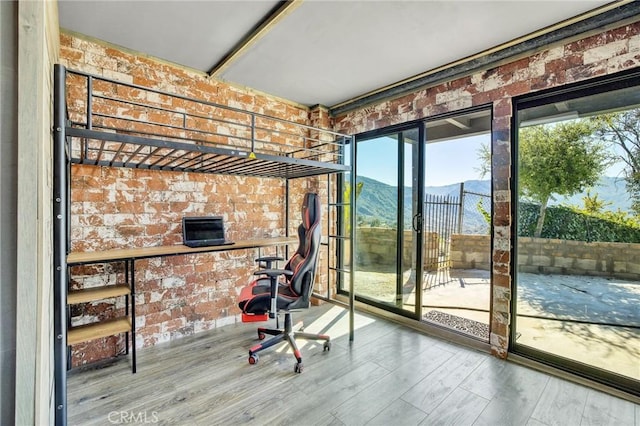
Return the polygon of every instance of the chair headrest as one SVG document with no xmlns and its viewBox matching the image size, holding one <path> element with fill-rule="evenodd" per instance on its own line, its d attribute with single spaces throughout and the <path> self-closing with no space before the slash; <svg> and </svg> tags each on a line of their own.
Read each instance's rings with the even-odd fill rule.
<svg viewBox="0 0 640 426">
<path fill-rule="evenodd" d="M 319 199 L 318 194 L 312 193 L 306 193 L 302 205 L 302 222 L 305 229 L 309 229 L 315 224 L 319 222 L 321 212 Z"/>
</svg>

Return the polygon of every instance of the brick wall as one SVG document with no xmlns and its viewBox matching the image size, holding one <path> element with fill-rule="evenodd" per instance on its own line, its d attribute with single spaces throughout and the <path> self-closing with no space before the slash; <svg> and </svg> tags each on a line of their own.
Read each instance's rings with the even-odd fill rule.
<svg viewBox="0 0 640 426">
<path fill-rule="evenodd" d="M 564 44 L 557 44 L 537 53 L 491 69 L 422 89 L 395 99 L 362 108 L 336 118 L 336 131 L 353 134 L 475 106 L 493 104 L 492 142 L 493 218 L 494 249 L 492 254 L 493 266 L 492 276 L 493 294 L 492 318 L 490 341 L 493 353 L 501 357 L 507 356 L 511 293 L 510 264 L 511 230 L 511 195 L 510 178 L 512 142 L 510 136 L 510 124 L 512 112 L 512 97 L 637 67 L 640 63 L 640 23 L 636 22 Z"/>
<path fill-rule="evenodd" d="M 181 244 L 181 219 L 183 215 L 223 215 L 226 219 L 228 239 L 236 240 L 285 235 L 285 181 L 272 179 L 73 165 L 71 171 L 71 251 L 89 251 L 116 248 Z M 254 259 L 258 254 L 258 250 L 239 250 L 219 253 L 136 260 L 136 345 L 141 348 L 237 321 L 237 297 L 241 287 L 247 284 L 255 267 Z M 108 78 L 293 121 L 301 124 L 330 125 L 327 112 L 319 109 L 312 114 L 307 108 L 208 78 L 204 75 L 67 34 L 61 34 L 61 62 L 69 68 Z M 71 288 L 80 288 L 124 281 L 123 265 L 117 264 L 74 267 L 71 272 Z M 125 347 L 122 337 L 115 336 L 75 346 L 72 352 L 72 364 L 77 365 L 112 356 Z M 326 184 L 319 178 L 294 180 L 290 186 L 290 235 L 296 235 L 303 190 L 316 190 L 326 199 Z M 72 307 L 73 324 L 90 322 L 99 318 L 109 318 L 124 311 L 124 303 L 101 302 Z M 79 83 L 68 88 L 71 119 L 79 119 L 85 107 L 85 91 Z M 147 123 L 162 119 L 143 111 L 115 111 L 118 115 L 138 117 Z M 166 107 L 167 98 L 146 93 L 144 99 Z M 326 289 L 328 283 L 325 265 L 317 280 L 319 288 Z M 138 89 L 124 94 L 119 86 L 117 96 L 132 99 L 142 94 Z M 100 83 L 99 92 L 112 94 L 113 85 Z M 115 108 L 106 104 L 93 106 L 112 112 Z M 275 249 L 268 248 L 261 253 L 275 254 Z M 191 107 L 186 103 L 177 107 L 187 110 Z M 215 142 L 227 143 L 223 138 Z"/>
</svg>

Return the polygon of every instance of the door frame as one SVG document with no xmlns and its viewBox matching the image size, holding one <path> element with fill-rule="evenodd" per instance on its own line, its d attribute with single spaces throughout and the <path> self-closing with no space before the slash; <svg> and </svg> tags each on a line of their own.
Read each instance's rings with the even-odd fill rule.
<svg viewBox="0 0 640 426">
<path fill-rule="evenodd" d="M 511 315 L 508 352 L 557 368 L 587 379 L 595 381 L 633 395 L 638 395 L 638 381 L 631 378 L 568 358 L 525 345 L 517 343 L 518 331 L 517 305 L 518 295 L 518 219 L 519 215 L 518 180 L 519 137 L 518 115 L 519 111 L 534 107 L 632 87 L 637 87 L 640 91 L 640 69 L 635 68 L 610 75 L 602 76 L 580 82 L 573 83 L 557 88 L 553 88 L 530 94 L 514 97 L 512 103 L 511 134 L 512 145 L 511 162 L 511 174 L 512 178 L 511 193 L 512 204 L 511 217 L 511 240 L 512 246 L 510 263 L 512 267 L 510 272 L 512 285 L 511 294 Z"/>
<path fill-rule="evenodd" d="M 398 210 L 396 220 L 398 230 L 396 240 L 397 247 L 402 248 L 404 242 L 403 227 L 404 209 L 404 158 L 405 152 L 403 132 L 414 129 L 418 131 L 417 149 L 418 153 L 418 181 L 417 196 L 420 201 L 424 196 L 424 171 L 425 127 L 424 120 L 414 120 L 412 121 L 386 127 L 362 133 L 355 136 L 356 145 L 360 142 L 392 134 L 398 134 L 398 159 L 397 168 L 398 172 L 397 191 Z M 408 318 L 419 320 L 421 315 L 422 295 L 421 289 L 422 285 L 422 228 L 423 202 L 417 202 L 417 213 L 412 217 L 413 231 L 416 244 L 416 296 L 415 307 L 413 312 L 391 305 L 379 302 L 372 299 L 355 294 L 354 298 L 358 301 Z M 402 249 L 398 249 L 396 253 L 396 291 L 401 285 Z M 356 215 L 358 202 L 356 198 L 352 215 Z M 338 293 L 349 294 L 348 289 L 339 288 Z M 353 164 L 357 163 L 357 158 L 353 158 Z M 351 179 L 356 182 L 357 174 Z M 352 246 L 352 250 L 357 249 Z"/>
</svg>

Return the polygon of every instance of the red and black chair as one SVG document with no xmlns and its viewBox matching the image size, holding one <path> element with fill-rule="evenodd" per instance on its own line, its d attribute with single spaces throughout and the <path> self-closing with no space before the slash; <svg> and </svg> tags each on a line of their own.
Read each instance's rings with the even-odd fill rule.
<svg viewBox="0 0 640 426">
<path fill-rule="evenodd" d="M 321 235 L 321 208 L 318 195 L 314 193 L 306 193 L 302 205 L 302 223 L 298 228 L 299 246 L 283 269 L 273 269 L 272 265 L 276 262 L 284 259 L 276 257 L 263 257 L 255 260 L 265 267 L 253 273 L 259 277 L 248 286 L 242 289 L 239 300 L 239 306 L 242 311 L 242 322 L 266 321 L 270 318 L 276 318 L 276 328 L 278 322 L 277 315 L 284 312 L 284 329 L 258 328 L 258 339 L 263 340 L 267 334 L 274 337 L 249 349 L 249 364 L 257 364 L 259 352 L 285 340 L 289 343 L 297 362 L 293 371 L 301 373 L 303 368 L 301 354 L 296 344 L 296 338 L 326 341 L 322 349 L 330 351 L 330 339 L 328 335 L 301 332 L 302 322 L 293 327 L 291 312 L 295 309 L 305 309 L 309 307 L 317 267 Z"/>
</svg>

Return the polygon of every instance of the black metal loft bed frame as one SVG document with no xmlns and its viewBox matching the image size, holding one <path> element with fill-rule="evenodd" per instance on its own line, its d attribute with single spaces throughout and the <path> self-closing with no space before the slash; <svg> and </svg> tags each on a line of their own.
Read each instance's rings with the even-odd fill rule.
<svg viewBox="0 0 640 426">
<path fill-rule="evenodd" d="M 53 192 L 54 204 L 54 362 L 56 425 L 66 425 L 67 316 L 66 307 L 68 273 L 66 259 L 70 249 L 70 173 L 72 164 L 202 173 L 253 176 L 258 177 L 288 179 L 343 173 L 355 174 L 355 162 L 346 160 L 355 158 L 355 143 L 351 136 L 229 106 L 108 79 L 86 73 L 68 70 L 59 64 L 54 69 L 54 142 Z M 353 340 L 353 273 L 349 273 L 350 299 L 350 340 Z M 354 190 L 350 199 L 327 203 L 328 208 L 355 204 Z M 329 235 L 339 248 L 347 238 L 354 244 L 354 236 Z M 288 235 L 288 183 L 285 209 L 286 231 Z M 353 272 L 338 265 L 336 272 Z M 355 215 L 351 214 L 351 229 L 355 229 Z M 340 193 L 340 185 L 335 192 Z"/>
</svg>

